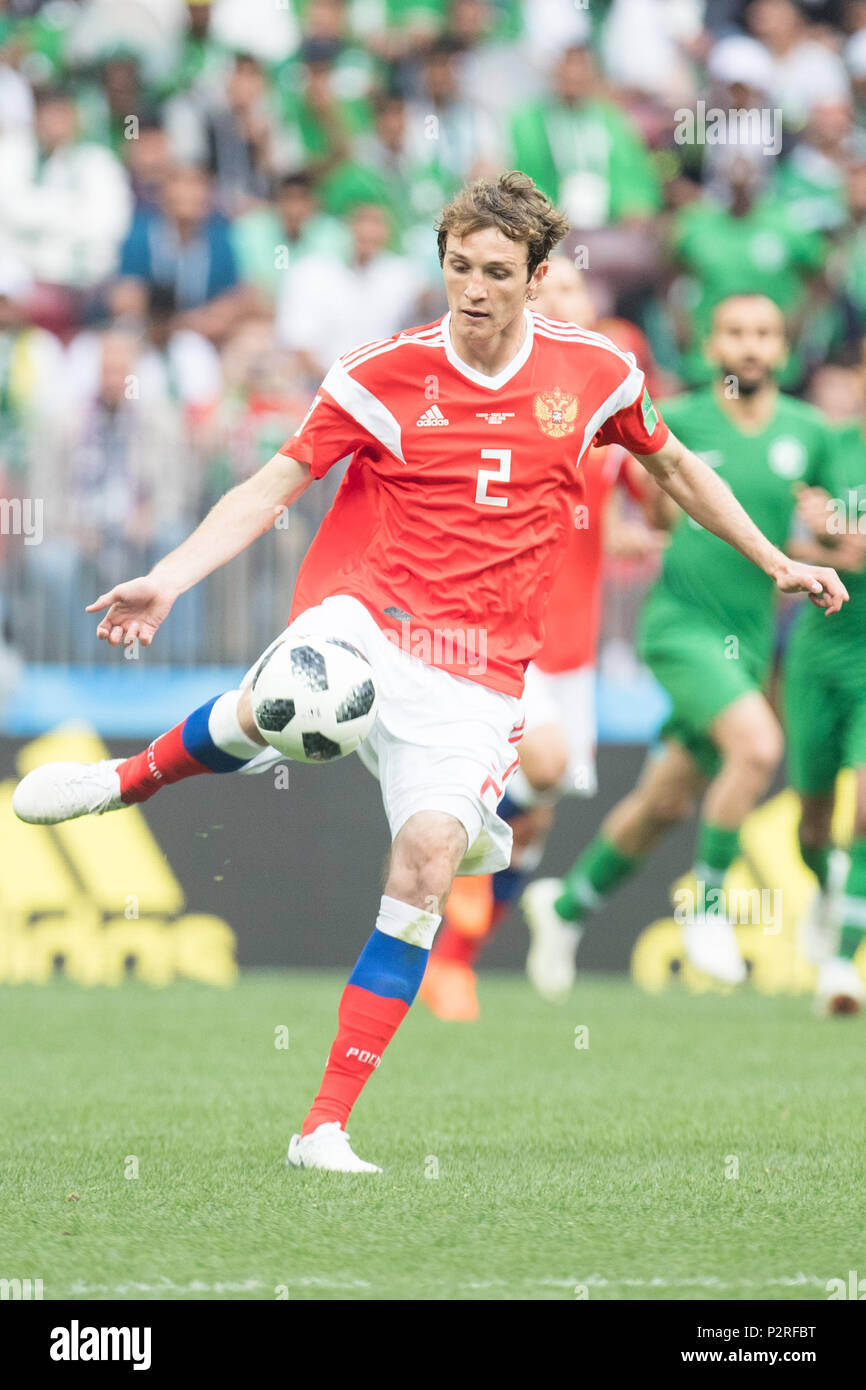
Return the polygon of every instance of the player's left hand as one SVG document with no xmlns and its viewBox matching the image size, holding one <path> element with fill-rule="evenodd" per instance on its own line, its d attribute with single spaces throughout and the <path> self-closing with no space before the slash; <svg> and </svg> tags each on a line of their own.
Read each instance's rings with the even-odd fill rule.
<svg viewBox="0 0 866 1390">
<path fill-rule="evenodd" d="M 641 521 L 626 519 L 618 519 L 607 531 L 605 537 L 605 551 L 609 556 L 625 559 L 644 560 L 657 554 L 668 545 L 670 539 L 669 534 L 665 531 L 650 527 Z"/>
<path fill-rule="evenodd" d="M 847 590 L 834 569 L 785 559 L 774 576 L 777 587 L 784 593 L 806 592 L 816 607 L 823 609 L 827 615 L 838 612 L 849 597 Z"/>
<path fill-rule="evenodd" d="M 799 484 L 797 490 L 797 515 L 800 521 L 821 541 L 829 544 L 832 538 L 828 532 L 828 523 L 830 512 L 828 505 L 831 499 L 828 492 L 821 487 Z"/>
</svg>

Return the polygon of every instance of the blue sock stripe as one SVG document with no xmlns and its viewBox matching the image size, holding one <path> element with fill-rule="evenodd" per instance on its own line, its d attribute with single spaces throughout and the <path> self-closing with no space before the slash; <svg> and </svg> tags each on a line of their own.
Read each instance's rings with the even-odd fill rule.
<svg viewBox="0 0 866 1390">
<path fill-rule="evenodd" d="M 525 809 L 512 800 L 508 792 L 506 791 L 497 806 L 497 814 L 499 818 L 507 822 L 524 813 Z"/>
<path fill-rule="evenodd" d="M 429 952 L 423 948 L 400 940 L 374 929 L 363 949 L 349 979 L 350 984 L 363 988 L 381 997 L 398 998 L 411 1005 L 423 978 Z"/>
<path fill-rule="evenodd" d="M 236 757 L 220 749 L 213 741 L 209 732 L 209 718 L 212 707 L 220 697 L 218 695 L 188 716 L 181 731 L 181 737 L 184 747 L 190 755 L 211 771 L 217 773 L 235 772 L 250 760 Z"/>
<path fill-rule="evenodd" d="M 494 901 L 498 903 L 515 901 L 529 881 L 530 875 L 512 866 L 493 874 L 492 884 Z"/>
</svg>

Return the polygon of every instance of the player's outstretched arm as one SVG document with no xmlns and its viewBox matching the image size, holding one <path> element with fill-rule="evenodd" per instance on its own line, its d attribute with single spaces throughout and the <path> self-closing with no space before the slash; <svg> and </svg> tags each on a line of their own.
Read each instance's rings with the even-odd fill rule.
<svg viewBox="0 0 866 1390">
<path fill-rule="evenodd" d="M 297 500 L 312 480 L 308 466 L 278 453 L 254 475 L 224 495 L 189 537 L 155 565 L 149 574 L 115 586 L 87 607 L 86 612 L 106 611 L 97 628 L 97 636 L 113 645 L 129 646 L 137 639 L 147 647 L 178 596 L 241 552 L 273 525 L 279 514 Z"/>
<path fill-rule="evenodd" d="M 772 577 L 778 588 L 785 593 L 806 592 L 814 604 L 829 614 L 838 611 L 849 596 L 836 571 L 831 568 L 792 560 L 770 542 L 751 519 L 729 489 L 714 471 L 671 434 L 662 448 L 652 455 L 635 455 L 669 496 L 681 506 L 693 519 L 728 543 Z"/>
</svg>

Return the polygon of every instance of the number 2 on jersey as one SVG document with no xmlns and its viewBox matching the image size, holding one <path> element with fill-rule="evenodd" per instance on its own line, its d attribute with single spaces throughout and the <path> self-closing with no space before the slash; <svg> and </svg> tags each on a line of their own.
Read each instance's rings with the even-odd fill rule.
<svg viewBox="0 0 866 1390">
<path fill-rule="evenodd" d="M 480 452 L 483 459 L 498 459 L 500 465 L 498 469 L 479 469 L 475 499 L 476 503 L 490 506 L 503 507 L 507 506 L 509 498 L 502 496 L 488 496 L 487 487 L 491 481 L 504 482 L 510 482 L 511 454 L 511 449 L 485 449 Z"/>
</svg>

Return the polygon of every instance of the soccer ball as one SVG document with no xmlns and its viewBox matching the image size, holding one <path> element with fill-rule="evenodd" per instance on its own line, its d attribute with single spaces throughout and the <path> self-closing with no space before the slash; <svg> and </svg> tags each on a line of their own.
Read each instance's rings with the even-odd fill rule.
<svg viewBox="0 0 866 1390">
<path fill-rule="evenodd" d="M 371 664 L 353 645 L 339 638 L 297 635 L 280 643 L 262 659 L 253 680 L 251 690 L 253 717 L 262 736 L 285 756 L 301 762 L 323 762 L 343 757 L 354 751 L 369 734 L 376 719 L 378 700 Z"/>
</svg>

